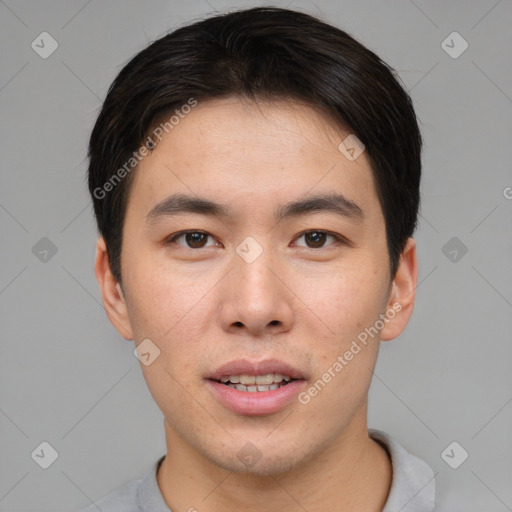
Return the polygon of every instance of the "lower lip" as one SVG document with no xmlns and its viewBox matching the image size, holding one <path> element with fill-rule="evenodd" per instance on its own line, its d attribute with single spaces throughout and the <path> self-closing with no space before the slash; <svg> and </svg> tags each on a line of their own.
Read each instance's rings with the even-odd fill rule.
<svg viewBox="0 0 512 512">
<path fill-rule="evenodd" d="M 237 390 L 219 382 L 212 380 L 208 380 L 209 385 L 218 401 L 226 407 L 236 413 L 244 415 L 263 415 L 276 413 L 284 407 L 294 399 L 306 385 L 306 380 L 295 380 L 277 389 L 269 391 L 246 392 Z"/>
</svg>

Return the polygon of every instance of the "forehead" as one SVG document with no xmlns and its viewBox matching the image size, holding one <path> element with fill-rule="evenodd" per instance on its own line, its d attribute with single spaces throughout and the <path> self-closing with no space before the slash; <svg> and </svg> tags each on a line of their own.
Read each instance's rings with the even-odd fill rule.
<svg viewBox="0 0 512 512">
<path fill-rule="evenodd" d="M 371 202 L 378 202 L 370 162 L 365 152 L 352 161 L 339 148 L 340 144 L 351 132 L 338 125 L 326 114 L 309 106 L 291 101 L 256 102 L 234 97 L 200 103 L 163 134 L 155 149 L 141 161 L 133 179 L 129 202 L 146 201 L 146 209 L 165 198 L 166 194 L 176 191 L 229 202 L 243 202 L 250 199 L 256 200 L 252 206 L 272 205 L 272 214 L 275 210 L 276 202 L 280 204 L 294 197 L 302 197 L 310 193 L 325 193 L 338 192 L 371 208 Z"/>
<path fill-rule="evenodd" d="M 174 124 L 167 129 L 153 154 L 161 154 L 166 150 L 195 149 L 194 158 L 213 153 L 238 158 L 247 152 L 254 160 L 256 151 L 266 149 L 258 155 L 260 160 L 264 160 L 267 155 L 277 164 L 290 157 L 294 159 L 304 156 L 310 161 L 315 159 L 321 152 L 337 159 L 340 155 L 338 143 L 350 134 L 350 130 L 338 124 L 325 112 L 308 105 L 291 100 L 255 101 L 240 97 L 230 97 L 201 102 L 187 114 L 179 119 L 171 114 Z M 274 160 L 276 151 L 281 155 L 279 161 Z M 364 155 L 360 162 L 367 163 Z"/>
</svg>

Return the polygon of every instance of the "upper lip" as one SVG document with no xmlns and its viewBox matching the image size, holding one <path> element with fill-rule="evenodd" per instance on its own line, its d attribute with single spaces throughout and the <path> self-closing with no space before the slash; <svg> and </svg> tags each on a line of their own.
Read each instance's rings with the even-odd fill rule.
<svg viewBox="0 0 512 512">
<path fill-rule="evenodd" d="M 252 376 L 263 375 L 272 373 L 276 373 L 288 376 L 294 379 L 304 379 L 303 373 L 289 364 L 275 359 L 268 359 L 261 361 L 251 361 L 244 359 L 230 361 L 222 365 L 211 374 L 209 378 L 217 381 L 224 377 L 243 374 Z"/>
</svg>

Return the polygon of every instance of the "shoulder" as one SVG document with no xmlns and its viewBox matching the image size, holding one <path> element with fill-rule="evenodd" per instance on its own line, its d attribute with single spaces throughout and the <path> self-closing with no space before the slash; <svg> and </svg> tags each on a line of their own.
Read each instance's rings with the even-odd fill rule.
<svg viewBox="0 0 512 512">
<path fill-rule="evenodd" d="M 98 508 L 103 512 L 140 512 L 137 497 L 137 490 L 142 480 L 143 479 L 138 479 L 119 487 L 109 494 L 96 502 L 75 512 L 98 512 Z"/>
<path fill-rule="evenodd" d="M 404 512 L 430 512 L 435 510 L 435 476 L 433 470 L 426 462 L 409 452 L 400 444 L 388 434 L 382 431 L 368 428 L 369 436 L 385 447 L 390 457 L 393 471 L 392 482 L 387 501 L 383 512 L 389 512 L 397 510 Z"/>
<path fill-rule="evenodd" d="M 76 511 L 77 512 L 98 512 L 99 509 L 103 512 L 169 512 L 169 508 L 166 505 L 160 492 L 157 481 L 156 473 L 161 462 L 166 456 L 162 456 L 153 464 L 147 474 L 140 478 L 129 482 L 121 486 L 117 487 L 114 491 L 88 506 Z"/>
</svg>

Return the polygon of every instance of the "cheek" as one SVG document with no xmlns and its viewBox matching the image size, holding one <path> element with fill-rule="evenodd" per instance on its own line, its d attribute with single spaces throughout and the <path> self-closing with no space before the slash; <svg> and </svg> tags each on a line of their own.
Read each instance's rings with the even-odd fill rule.
<svg viewBox="0 0 512 512">
<path fill-rule="evenodd" d="M 316 304 L 316 312 L 329 327 L 328 336 L 319 340 L 315 348 L 317 356 L 317 365 L 315 378 L 307 392 L 311 401 L 310 413 L 321 419 L 327 407 L 331 412 L 333 428 L 352 414 L 364 402 L 371 382 L 372 372 L 376 363 L 380 341 L 379 334 L 375 329 L 375 325 L 386 304 L 387 280 L 386 268 L 369 253 L 356 262 L 352 262 L 338 272 L 332 273 L 330 279 L 325 281 L 322 289 L 310 294 L 305 302 Z M 307 293 L 306 287 L 302 293 Z"/>
<path fill-rule="evenodd" d="M 322 322 L 324 328 L 322 329 L 330 345 L 334 344 L 339 349 L 367 327 L 374 324 L 386 302 L 387 283 L 382 271 L 377 267 L 369 265 L 365 268 L 354 266 L 331 272 L 326 276 L 304 282 L 297 294 L 310 309 Z"/>
<path fill-rule="evenodd" d="M 170 370 L 180 381 L 189 379 L 193 370 L 197 371 L 195 361 L 201 352 L 197 346 L 208 339 L 208 326 L 213 322 L 215 313 L 211 290 L 213 286 L 209 279 L 197 278 L 197 272 L 192 275 L 187 275 L 174 269 L 162 268 L 156 265 L 132 265 L 130 274 L 127 278 L 125 284 L 129 292 L 128 309 L 136 343 L 148 338 L 160 349 L 159 370 L 164 371 L 164 367 Z"/>
<path fill-rule="evenodd" d="M 198 279 L 195 288 L 182 277 L 174 277 L 180 274 L 141 268 L 132 267 L 130 275 L 126 280 L 126 289 L 131 291 L 128 309 L 137 344 L 149 338 L 159 350 L 159 356 L 148 366 L 141 364 L 141 369 L 149 390 L 158 406 L 173 423 L 179 423 L 178 411 L 182 411 L 190 407 L 190 398 L 183 389 L 196 384 L 197 374 L 198 342 L 205 338 L 204 325 L 200 323 L 201 318 L 208 318 L 208 301 L 200 298 L 206 295 L 206 283 Z"/>
<path fill-rule="evenodd" d="M 129 294 L 128 309 L 134 330 L 139 336 L 160 339 L 171 335 L 174 330 L 193 308 L 201 291 L 202 281 L 198 280 L 193 287 L 180 273 L 168 268 L 164 268 L 155 258 L 140 252 L 136 257 L 132 255 L 126 256 L 126 266 L 130 271 L 125 277 L 125 285 Z"/>
</svg>

